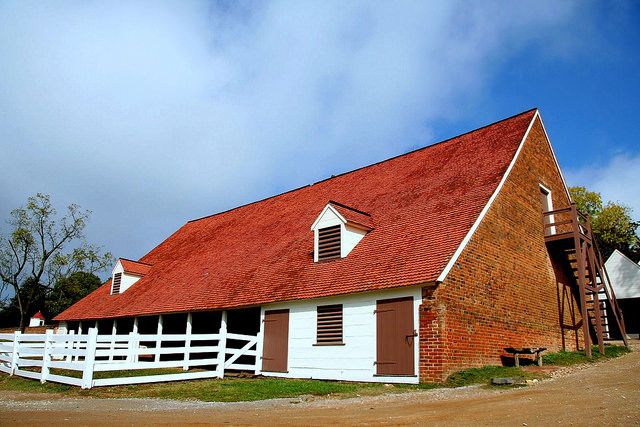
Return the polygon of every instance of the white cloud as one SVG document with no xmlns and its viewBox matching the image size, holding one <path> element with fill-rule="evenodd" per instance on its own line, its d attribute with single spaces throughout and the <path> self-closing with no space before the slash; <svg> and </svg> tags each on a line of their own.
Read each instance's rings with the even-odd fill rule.
<svg viewBox="0 0 640 427">
<path fill-rule="evenodd" d="M 477 94 L 482 92 L 505 61 L 527 48 L 531 52 L 564 52 L 575 40 L 570 25 L 583 21 L 587 5 L 568 2 L 324 2 L 217 3 L 199 2 L 16 2 L 0 3 L 0 171 L 0 213 L 4 218 L 9 210 L 37 191 L 49 193 L 60 203 L 76 202 L 95 211 L 89 235 L 119 256 L 138 257 L 189 218 L 207 214 L 348 170 L 431 142 L 431 124 L 438 119 L 462 114 Z"/>
<path fill-rule="evenodd" d="M 605 162 L 589 165 L 576 170 L 568 170 L 566 174 L 567 184 L 571 186 L 583 186 L 590 190 L 601 193 L 604 202 L 611 201 L 624 204 L 632 208 L 634 219 L 640 219 L 640 153 L 634 154 L 629 153 L 625 154 L 616 154 Z"/>
</svg>

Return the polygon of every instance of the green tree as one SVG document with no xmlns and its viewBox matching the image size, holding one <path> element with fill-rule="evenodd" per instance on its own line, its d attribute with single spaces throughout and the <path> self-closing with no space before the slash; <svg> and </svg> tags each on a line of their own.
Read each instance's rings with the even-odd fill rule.
<svg viewBox="0 0 640 427">
<path fill-rule="evenodd" d="M 103 253 L 100 247 L 88 244 L 85 240 L 84 231 L 91 211 L 82 210 L 78 205 L 72 204 L 67 207 L 66 214 L 59 217 L 52 205 L 49 196 L 39 193 L 29 198 L 25 206 L 14 209 L 8 222 L 10 230 L 7 236 L 0 235 L 0 278 L 2 285 L 0 292 L 5 301 L 10 298 L 6 288 L 13 290 L 14 303 L 18 310 L 21 330 L 23 330 L 41 294 L 48 294 L 56 282 L 80 271 L 91 273 L 99 272 L 114 262 L 111 253 Z"/>
<path fill-rule="evenodd" d="M 640 240 L 637 231 L 640 226 L 640 222 L 633 220 L 631 208 L 622 204 L 611 202 L 603 203 L 600 193 L 590 191 L 584 187 L 577 186 L 569 188 L 573 200 L 580 211 L 590 216 L 593 232 L 604 257 L 608 258 L 613 251 L 617 249 L 629 256 L 637 262 L 640 257 Z"/>
<path fill-rule="evenodd" d="M 97 289 L 101 284 L 100 278 L 94 274 L 85 272 L 75 272 L 69 276 L 60 278 L 53 287 L 46 297 L 45 304 L 45 314 L 49 317 L 53 318 L 79 300 Z"/>
</svg>

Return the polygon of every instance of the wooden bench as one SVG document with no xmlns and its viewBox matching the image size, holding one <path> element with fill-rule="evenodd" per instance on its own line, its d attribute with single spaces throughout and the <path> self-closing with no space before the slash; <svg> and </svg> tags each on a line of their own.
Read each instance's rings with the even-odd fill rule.
<svg viewBox="0 0 640 427">
<path fill-rule="evenodd" d="M 521 355 L 534 356 L 534 359 L 538 366 L 542 366 L 543 362 L 542 361 L 542 352 L 546 350 L 546 347 L 521 348 L 517 348 L 509 347 L 504 349 L 506 352 L 514 356 L 515 364 L 516 367 L 520 367 L 519 358 Z"/>
</svg>

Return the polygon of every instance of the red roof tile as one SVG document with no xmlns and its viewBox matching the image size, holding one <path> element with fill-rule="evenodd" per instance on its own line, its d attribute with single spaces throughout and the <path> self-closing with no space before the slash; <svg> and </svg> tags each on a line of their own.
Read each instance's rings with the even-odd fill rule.
<svg viewBox="0 0 640 427">
<path fill-rule="evenodd" d="M 310 298 L 399 287 L 434 281 L 444 268 L 497 187 L 535 114 L 532 110 L 440 143 L 270 198 L 187 223 L 139 261 L 154 265 L 135 285 L 122 294 L 110 296 L 110 281 L 58 316 L 56 320 L 88 319 L 249 306 L 278 301 Z M 309 228 L 330 199 L 370 214 L 376 225 L 347 257 L 329 262 L 313 263 L 313 233 Z"/>
<path fill-rule="evenodd" d="M 122 258 L 118 258 L 125 272 L 134 275 L 143 276 L 147 274 L 151 268 L 151 265 L 144 263 L 130 260 Z"/>
<path fill-rule="evenodd" d="M 44 316 L 42 314 L 39 310 L 38 312 L 33 315 L 32 318 L 40 319 L 45 320 Z"/>
</svg>

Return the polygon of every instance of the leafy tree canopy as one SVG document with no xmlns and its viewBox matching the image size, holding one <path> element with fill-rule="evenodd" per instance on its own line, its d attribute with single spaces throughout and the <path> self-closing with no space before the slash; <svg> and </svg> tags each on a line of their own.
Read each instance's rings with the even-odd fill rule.
<svg viewBox="0 0 640 427">
<path fill-rule="evenodd" d="M 41 296 L 49 294 L 57 283 L 77 272 L 96 273 L 113 264 L 113 257 L 109 252 L 103 253 L 102 248 L 86 243 L 84 232 L 91 213 L 74 204 L 68 206 L 64 215 L 59 216 L 54 208 L 48 195 L 39 193 L 28 198 L 26 205 L 13 210 L 8 221 L 11 230 L 5 235 L 0 235 L 0 296 L 7 297 L 6 287 L 14 291 L 10 305 L 18 308 L 22 330 L 34 309 L 41 309 Z"/>
<path fill-rule="evenodd" d="M 637 262 L 640 258 L 640 239 L 637 233 L 640 223 L 633 220 L 631 208 L 622 204 L 616 203 L 610 201 L 603 203 L 600 193 L 590 191 L 584 187 L 577 186 L 568 188 L 573 200 L 580 211 L 590 216 L 593 232 L 604 257 L 608 258 L 616 248 Z"/>
<path fill-rule="evenodd" d="M 45 302 L 45 314 L 48 318 L 52 318 L 59 314 L 76 302 L 95 290 L 101 285 L 101 281 L 99 277 L 91 273 L 83 272 L 76 272 L 67 277 L 64 277 L 57 281 L 51 291 L 47 296 Z"/>
</svg>

